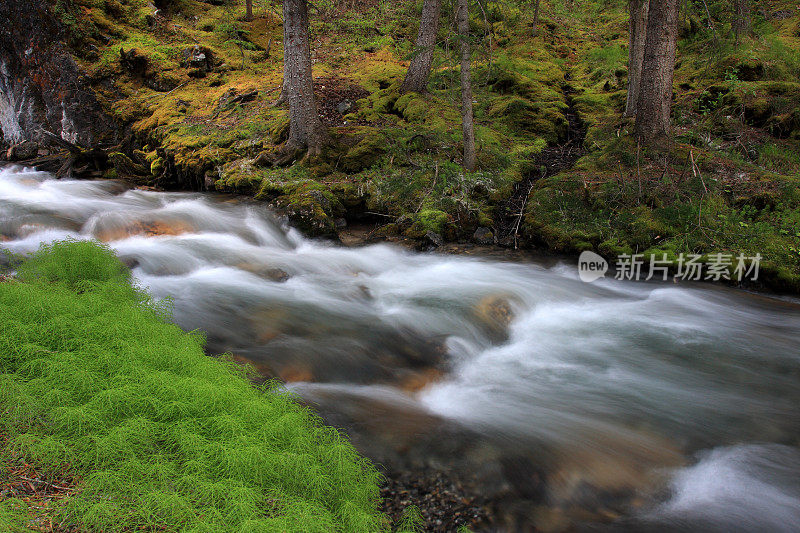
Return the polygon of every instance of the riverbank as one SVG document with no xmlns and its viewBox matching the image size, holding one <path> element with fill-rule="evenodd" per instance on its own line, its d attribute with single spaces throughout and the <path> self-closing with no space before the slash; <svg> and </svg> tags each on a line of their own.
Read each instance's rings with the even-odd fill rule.
<svg viewBox="0 0 800 533">
<path fill-rule="evenodd" d="M 4 412 L 0 426 L 0 527 L 14 532 L 86 529 L 112 531 L 160 528 L 218 531 L 297 531 L 376 531 L 388 529 L 388 521 L 379 511 L 378 473 L 336 430 L 321 425 L 318 419 L 284 392 L 271 386 L 254 387 L 245 379 L 247 371 L 227 359 L 203 355 L 204 336 L 197 332 L 184 333 L 170 322 L 169 308 L 130 284 L 130 274 L 110 250 L 84 242 L 51 244 L 20 265 L 16 277 L 0 282 L 0 346 L 0 411 Z"/>
</svg>

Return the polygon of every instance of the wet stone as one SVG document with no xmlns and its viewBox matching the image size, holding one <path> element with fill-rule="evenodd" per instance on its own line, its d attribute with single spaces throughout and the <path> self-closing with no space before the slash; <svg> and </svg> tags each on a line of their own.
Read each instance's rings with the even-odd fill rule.
<svg viewBox="0 0 800 533">
<path fill-rule="evenodd" d="M 480 227 L 474 232 L 473 238 L 477 243 L 486 245 L 494 243 L 494 235 L 490 229 L 485 227 Z"/>
</svg>

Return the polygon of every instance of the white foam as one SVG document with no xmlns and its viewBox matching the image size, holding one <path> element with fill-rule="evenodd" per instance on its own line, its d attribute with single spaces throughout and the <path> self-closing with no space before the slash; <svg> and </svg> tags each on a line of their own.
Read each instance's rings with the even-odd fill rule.
<svg viewBox="0 0 800 533">
<path fill-rule="evenodd" d="M 797 532 L 800 528 L 800 453 L 797 448 L 772 444 L 755 444 L 717 448 L 703 454 L 696 465 L 677 471 L 671 482 L 673 496 L 648 516 L 651 520 L 661 521 L 675 519 L 684 522 L 705 524 L 705 528 L 717 531 L 744 531 Z"/>
</svg>

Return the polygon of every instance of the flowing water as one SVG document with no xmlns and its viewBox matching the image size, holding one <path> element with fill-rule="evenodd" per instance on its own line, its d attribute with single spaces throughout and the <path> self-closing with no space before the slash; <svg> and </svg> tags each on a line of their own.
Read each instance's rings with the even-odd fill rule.
<svg viewBox="0 0 800 533">
<path fill-rule="evenodd" d="M 489 529 L 544 529 L 734 531 L 799 531 L 800 525 L 800 304 L 796 299 L 772 297 L 708 285 L 602 281 L 582 284 L 572 263 L 549 264 L 414 253 L 385 244 L 352 248 L 306 239 L 256 203 L 223 196 L 134 190 L 114 181 L 55 181 L 46 174 L 15 168 L 0 169 L 0 247 L 15 253 L 31 253 L 43 242 L 68 238 L 105 240 L 132 269 L 137 280 L 155 295 L 174 299 L 174 318 L 182 327 L 207 331 L 210 353 L 228 351 L 281 379 L 332 422 L 344 428 L 364 452 L 388 467 L 422 473 L 442 472 L 482 498 L 495 515 Z"/>
</svg>

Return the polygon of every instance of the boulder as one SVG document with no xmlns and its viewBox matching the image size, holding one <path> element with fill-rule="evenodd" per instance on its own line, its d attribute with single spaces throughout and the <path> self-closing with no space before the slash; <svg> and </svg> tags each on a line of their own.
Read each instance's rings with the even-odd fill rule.
<svg viewBox="0 0 800 533">
<path fill-rule="evenodd" d="M 494 243 L 494 236 L 492 232 L 489 228 L 484 227 L 480 227 L 474 232 L 473 239 L 478 243 L 484 245 L 489 245 Z"/>
<path fill-rule="evenodd" d="M 182 50 L 183 67 L 190 69 L 190 76 L 199 77 L 204 77 L 208 72 L 212 71 L 215 65 L 214 54 L 209 48 L 197 45 Z"/>
<path fill-rule="evenodd" d="M 345 115 L 353 111 L 355 106 L 353 101 L 349 99 L 342 100 L 337 106 L 337 110 L 340 114 Z"/>
<path fill-rule="evenodd" d="M 429 231 L 425 234 L 424 239 L 425 243 L 429 244 L 436 247 L 440 247 L 444 244 L 444 240 L 442 236 L 438 233 L 433 231 Z"/>
<path fill-rule="evenodd" d="M 0 127 L 4 131 L 2 137 L 7 146 L 28 139 L 42 139 L 42 131 L 51 132 L 70 142 L 90 146 L 104 140 L 114 145 L 118 140 L 118 128 L 113 118 L 106 114 L 96 97 L 88 77 L 82 72 L 63 42 L 63 18 L 72 16 L 71 9 L 81 9 L 72 3 L 59 3 L 64 9 L 62 13 L 49 2 L 29 2 L 25 0 L 1 0 L 0 5 L 0 21 L 4 22 L 0 33 Z"/>
</svg>

